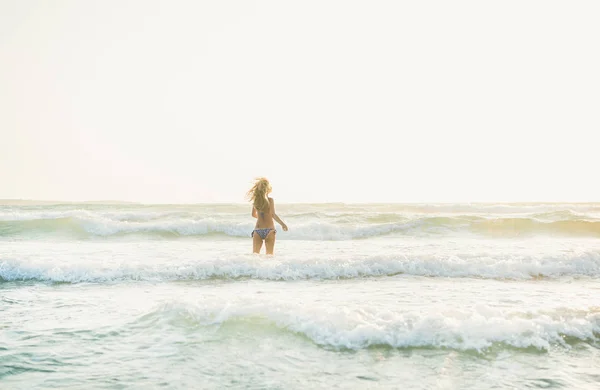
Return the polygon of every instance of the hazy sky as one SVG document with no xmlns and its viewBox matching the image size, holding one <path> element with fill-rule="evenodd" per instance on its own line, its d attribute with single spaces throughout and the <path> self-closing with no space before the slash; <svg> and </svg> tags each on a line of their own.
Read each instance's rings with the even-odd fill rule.
<svg viewBox="0 0 600 390">
<path fill-rule="evenodd" d="M 148 202 L 242 201 L 251 180 L 261 174 L 271 179 L 277 201 L 397 201 L 600 201 L 600 142 L 600 1 L 326 1 L 170 1 L 0 0 L 0 198 L 83 200 L 113 199 Z"/>
</svg>

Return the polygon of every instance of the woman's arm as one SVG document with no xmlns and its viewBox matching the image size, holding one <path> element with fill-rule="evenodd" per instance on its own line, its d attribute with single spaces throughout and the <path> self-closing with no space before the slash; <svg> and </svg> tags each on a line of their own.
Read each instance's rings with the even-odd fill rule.
<svg viewBox="0 0 600 390">
<path fill-rule="evenodd" d="M 255 208 L 253 206 L 252 209 L 252 216 L 255 218 L 257 218 L 257 213 Z"/>
<path fill-rule="evenodd" d="M 287 225 L 275 214 L 273 214 L 273 216 L 274 220 L 278 222 L 282 227 L 284 231 L 287 231 L 288 229 Z"/>
<path fill-rule="evenodd" d="M 275 212 L 275 208 L 274 201 L 272 198 L 269 198 L 270 201 L 271 213 L 273 217 L 273 219 L 281 225 L 284 231 L 287 231 L 288 229 L 287 225 L 279 218 Z"/>
</svg>

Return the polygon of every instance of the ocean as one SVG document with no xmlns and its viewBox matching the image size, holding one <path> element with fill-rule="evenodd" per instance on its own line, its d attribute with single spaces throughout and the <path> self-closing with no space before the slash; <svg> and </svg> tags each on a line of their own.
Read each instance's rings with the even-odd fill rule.
<svg viewBox="0 0 600 390">
<path fill-rule="evenodd" d="M 137 204 L 22 204 L 0 205 L 0 389 L 147 389 L 151 388 L 254 389 L 516 389 L 535 388 L 600 389 L 600 204 L 288 204 L 278 203 L 277 212 L 289 227 L 288 233 L 278 228 L 274 256 L 251 254 L 253 225 L 250 204 L 147 205 Z"/>
</svg>

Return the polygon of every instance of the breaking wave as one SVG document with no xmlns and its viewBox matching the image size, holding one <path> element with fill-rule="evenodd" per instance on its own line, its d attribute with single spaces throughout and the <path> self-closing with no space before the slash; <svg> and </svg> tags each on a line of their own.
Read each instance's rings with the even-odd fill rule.
<svg viewBox="0 0 600 390">
<path fill-rule="evenodd" d="M 380 214 L 358 216 L 303 216 L 289 219 L 290 231 L 277 236 L 282 239 L 313 240 L 342 240 L 363 239 L 393 234 L 416 235 L 457 234 L 465 233 L 499 237 L 514 237 L 532 235 L 566 235 L 588 237 L 600 237 L 600 220 L 590 219 L 556 219 L 558 214 L 552 214 L 552 218 L 528 217 L 494 218 L 468 215 L 448 216 L 415 216 Z M 191 217 L 185 214 L 158 215 L 141 217 L 109 216 L 86 213 L 53 214 L 36 217 L 30 215 L 20 218 L 0 218 L 0 237 L 36 238 L 51 235 L 82 239 L 98 237 L 116 237 L 134 235 L 162 238 L 195 237 L 220 235 L 232 237 L 248 237 L 253 227 L 253 220 L 238 216 Z"/>
<path fill-rule="evenodd" d="M 101 258 L 66 261 L 60 258 L 54 259 L 42 258 L 18 259 L 0 258 L 0 281 L 37 281 L 79 283 L 83 282 L 150 281 L 200 280 L 217 279 L 231 280 L 244 279 L 255 279 L 281 281 L 314 279 L 321 280 L 392 276 L 401 274 L 430 277 L 447 277 L 454 278 L 467 277 L 487 279 L 508 279 L 525 280 L 545 278 L 578 277 L 600 278 L 600 252 L 585 252 L 551 256 L 535 256 L 509 255 L 490 257 L 485 256 L 403 255 L 389 255 L 318 257 L 277 256 L 267 257 L 252 254 L 210 259 L 190 259 L 134 261 L 123 259 L 111 262 Z"/>
<path fill-rule="evenodd" d="M 295 305 L 248 303 L 239 302 L 222 306 L 207 306 L 184 304 L 166 304 L 138 319 L 136 325 L 145 324 L 169 323 L 175 326 L 191 326 L 216 327 L 225 332 L 242 326 L 244 334 L 260 331 L 262 338 L 265 333 L 291 332 L 307 338 L 316 344 L 327 348 L 356 350 L 373 347 L 410 348 L 441 348 L 485 352 L 495 347 L 530 348 L 546 351 L 553 346 L 569 348 L 576 343 L 588 341 L 600 342 L 600 308 L 591 307 L 586 310 L 558 309 L 543 311 L 506 311 L 480 304 L 472 309 L 447 309 L 435 313 L 429 312 L 414 313 L 391 310 L 380 310 L 370 307 L 337 309 L 314 307 L 307 308 Z"/>
</svg>

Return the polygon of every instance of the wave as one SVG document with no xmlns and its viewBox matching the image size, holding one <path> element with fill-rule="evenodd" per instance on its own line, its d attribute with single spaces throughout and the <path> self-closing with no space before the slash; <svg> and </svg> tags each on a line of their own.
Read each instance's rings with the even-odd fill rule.
<svg viewBox="0 0 600 390">
<path fill-rule="evenodd" d="M 251 224 L 219 222 L 213 219 L 195 220 L 176 219 L 161 221 L 150 221 L 138 222 L 113 220 L 106 218 L 61 217 L 63 218 L 11 221 L 0 221 L 0 236 L 24 236 L 63 235 L 79 238 L 119 236 L 137 234 L 163 237 L 200 236 L 214 234 L 221 234 L 240 237 L 249 237 L 252 228 Z"/>
<path fill-rule="evenodd" d="M 288 304 L 274 303 L 230 302 L 226 305 L 209 307 L 187 304 L 165 304 L 136 320 L 136 326 L 150 326 L 160 323 L 167 323 L 173 326 L 216 327 L 223 332 L 239 333 L 239 326 L 243 327 L 244 333 L 261 332 L 261 338 L 265 333 L 290 332 L 305 337 L 321 347 L 356 350 L 374 347 L 409 348 L 441 348 L 485 352 L 496 347 L 531 348 L 546 351 L 555 346 L 568 348 L 580 342 L 600 342 L 600 307 L 575 310 L 565 308 L 545 311 L 506 311 L 484 305 L 467 310 L 450 309 L 433 312 L 422 311 L 418 313 L 402 312 L 388 309 L 384 311 L 368 307 L 353 309 L 346 308 L 342 309 L 318 307 L 305 308 Z"/>
<path fill-rule="evenodd" d="M 315 279 L 319 280 L 344 279 L 404 275 L 435 277 L 530 280 L 544 278 L 553 279 L 567 277 L 600 277 L 600 252 L 586 252 L 578 254 L 568 254 L 553 256 L 526 256 L 508 255 L 503 257 L 475 256 L 414 256 L 396 255 L 346 256 L 340 255 L 334 258 L 310 257 L 303 259 L 285 256 L 266 257 L 252 254 L 234 257 L 207 259 L 184 259 L 140 262 L 123 259 L 117 262 L 104 259 L 83 259 L 76 261 L 55 260 L 44 258 L 14 259 L 0 258 L 0 281 L 33 281 L 79 283 L 86 282 L 98 283 L 124 281 L 164 281 L 221 279 L 225 280 L 254 279 L 280 281 Z"/>
<path fill-rule="evenodd" d="M 419 217 L 391 214 L 369 214 L 351 217 L 347 215 L 331 217 L 289 219 L 290 231 L 278 235 L 282 239 L 309 240 L 349 240 L 370 238 L 393 234 L 410 235 L 430 235 L 467 233 L 496 237 L 515 237 L 531 235 L 565 235 L 589 237 L 600 237 L 600 221 L 591 219 L 574 219 L 572 214 L 568 214 L 573 219 L 547 220 L 549 218 L 567 217 L 567 215 L 553 213 L 551 217 L 546 214 L 545 219 L 533 217 L 511 218 L 492 218 L 470 215 Z M 50 235 L 72 237 L 81 239 L 97 237 L 117 237 L 127 235 L 143 235 L 167 238 L 182 237 L 199 237 L 209 235 L 224 235 L 232 237 L 248 237 L 253 227 L 253 221 L 246 217 L 231 215 L 200 216 L 182 212 L 139 214 L 98 214 L 87 212 L 56 212 L 51 213 L 16 215 L 11 216 L 3 215 L 0 219 L 0 237 L 10 237 L 33 238 Z"/>
</svg>

